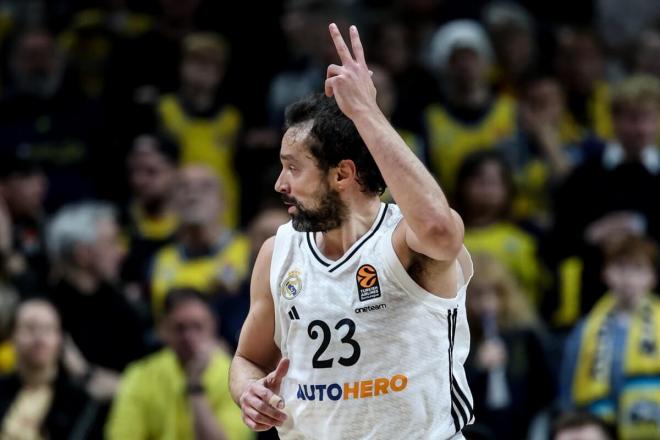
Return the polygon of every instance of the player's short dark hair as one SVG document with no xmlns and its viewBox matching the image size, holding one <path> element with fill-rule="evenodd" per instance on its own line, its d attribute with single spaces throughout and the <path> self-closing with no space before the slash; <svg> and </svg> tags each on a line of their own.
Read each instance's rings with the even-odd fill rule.
<svg viewBox="0 0 660 440">
<path fill-rule="evenodd" d="M 357 170 L 357 179 L 364 192 L 380 195 L 384 192 L 386 185 L 381 173 L 354 124 L 339 108 L 334 98 L 329 98 L 321 94 L 315 94 L 287 106 L 285 114 L 285 129 L 310 121 L 314 122 L 307 140 L 309 148 L 319 167 L 326 172 L 331 168 L 336 166 L 343 160 L 350 160 L 354 162 Z"/>
<path fill-rule="evenodd" d="M 185 288 L 174 288 L 168 291 L 164 302 L 163 315 L 165 317 L 169 316 L 176 308 L 185 303 L 192 301 L 199 303 L 212 312 L 210 304 L 206 296 L 198 290 L 193 288 L 183 287 Z"/>
<path fill-rule="evenodd" d="M 575 429 L 590 426 L 595 426 L 601 429 L 601 430 L 608 440 L 613 440 L 616 438 L 612 427 L 607 424 L 602 420 L 594 415 L 583 411 L 576 411 L 561 414 L 557 417 L 552 425 L 550 439 L 554 440 L 564 431 L 571 429 Z"/>
</svg>

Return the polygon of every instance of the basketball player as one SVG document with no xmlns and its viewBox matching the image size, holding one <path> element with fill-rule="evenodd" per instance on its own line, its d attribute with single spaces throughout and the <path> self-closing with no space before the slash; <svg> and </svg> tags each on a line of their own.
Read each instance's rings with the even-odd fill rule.
<svg viewBox="0 0 660 440">
<path fill-rule="evenodd" d="M 350 27 L 351 54 L 335 24 L 329 29 L 342 64 L 328 66 L 324 95 L 293 104 L 287 111 L 287 123 L 280 154 L 282 169 L 274 188 L 281 193 L 292 219 L 264 244 L 257 259 L 252 277 L 251 307 L 230 372 L 231 392 L 242 410 L 244 422 L 256 432 L 276 426 L 282 439 L 462 439 L 461 429 L 473 419 L 472 400 L 462 368 L 470 347 L 465 305 L 466 288 L 473 271 L 470 258 L 462 243 L 464 230 L 460 217 L 450 208 L 440 187 L 387 121 L 376 104 L 375 92 L 356 27 Z M 397 205 L 382 204 L 379 199 L 386 182 Z"/>
</svg>

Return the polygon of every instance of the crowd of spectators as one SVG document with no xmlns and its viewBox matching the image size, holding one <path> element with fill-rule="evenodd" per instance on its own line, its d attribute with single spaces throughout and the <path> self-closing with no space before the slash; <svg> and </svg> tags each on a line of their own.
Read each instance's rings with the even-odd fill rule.
<svg viewBox="0 0 660 440">
<path fill-rule="evenodd" d="M 475 271 L 467 302 L 473 346 L 466 367 L 475 403 L 476 424 L 465 429 L 468 439 L 660 439 L 660 300 L 655 293 L 658 270 L 657 242 L 660 238 L 660 98 L 660 3 L 655 1 L 407 0 L 283 0 L 253 3 L 198 0 L 5 0 L 0 1 L 0 371 L 0 438 L 134 439 L 255 438 L 244 426 L 227 390 L 228 365 L 249 307 L 249 274 L 260 245 L 289 219 L 272 187 L 281 166 L 278 156 L 285 107 L 299 98 L 322 91 L 327 65 L 338 62 L 326 26 L 331 22 L 359 25 L 381 109 L 413 151 L 427 165 L 465 221 L 465 245 L 474 257 Z"/>
</svg>

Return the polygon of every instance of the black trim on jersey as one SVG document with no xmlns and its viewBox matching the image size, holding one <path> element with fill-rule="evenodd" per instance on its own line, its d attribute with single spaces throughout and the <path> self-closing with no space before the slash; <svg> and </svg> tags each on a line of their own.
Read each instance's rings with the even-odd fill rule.
<svg viewBox="0 0 660 440">
<path fill-rule="evenodd" d="M 331 265 L 327 263 L 320 258 L 315 251 L 310 238 L 311 234 L 309 231 L 306 235 L 308 246 L 312 254 L 322 265 L 326 267 L 327 267 Z"/>
<path fill-rule="evenodd" d="M 453 310 L 449 309 L 447 314 L 448 326 L 448 348 L 449 370 L 448 378 L 450 379 L 449 386 L 450 387 L 451 411 L 451 416 L 453 420 L 455 431 L 459 432 L 461 428 L 457 413 L 456 412 L 456 405 L 454 397 L 453 386 L 453 381 L 450 380 L 453 378 L 453 318 L 452 311 Z"/>
<path fill-rule="evenodd" d="M 312 254 L 323 266 L 328 267 L 333 266 L 329 270 L 329 272 L 333 272 L 351 259 L 354 254 L 376 233 L 383 223 L 389 208 L 389 203 L 386 203 L 378 220 L 375 227 L 369 234 L 362 238 L 360 242 L 352 249 L 350 253 L 344 256 L 332 265 L 323 260 L 315 251 L 312 243 L 313 235 L 312 231 L 307 233 L 307 242 Z"/>
<path fill-rule="evenodd" d="M 448 329 L 449 349 L 448 347 L 449 363 L 450 393 L 451 401 L 451 416 L 457 433 L 473 419 L 473 409 L 465 394 L 461 389 L 453 373 L 453 352 L 457 320 L 457 308 L 448 310 L 447 318 L 448 320 Z"/>
<path fill-rule="evenodd" d="M 461 428 L 460 427 L 460 423 L 456 414 L 455 405 L 453 400 L 452 399 L 451 410 L 451 416 L 453 420 L 455 431 L 455 433 L 459 432 Z"/>
<path fill-rule="evenodd" d="M 457 397 L 455 393 L 452 393 L 452 402 L 458 410 L 460 414 L 462 422 L 463 423 L 458 425 L 461 430 L 468 422 L 468 417 L 462 404 Z"/>
<path fill-rule="evenodd" d="M 381 216 L 376 226 L 366 238 L 365 238 L 353 249 L 349 255 L 342 259 L 342 261 L 335 265 L 329 272 L 333 272 L 349 260 L 359 249 L 361 247 L 376 233 L 384 221 L 386 215 L 389 207 L 389 203 L 386 203 Z"/>
<path fill-rule="evenodd" d="M 456 391 L 464 403 L 467 407 L 468 413 L 468 423 L 473 420 L 474 412 L 472 406 L 464 393 L 461 389 L 455 377 L 452 377 L 452 381 L 453 387 Z"/>
</svg>

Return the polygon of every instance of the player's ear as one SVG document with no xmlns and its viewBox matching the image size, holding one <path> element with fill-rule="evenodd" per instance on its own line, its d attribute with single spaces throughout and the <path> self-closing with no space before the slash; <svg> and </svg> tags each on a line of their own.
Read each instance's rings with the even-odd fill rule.
<svg viewBox="0 0 660 440">
<path fill-rule="evenodd" d="M 350 182 L 356 179 L 357 173 L 355 163 L 351 160 L 341 160 L 335 169 L 336 171 L 336 184 L 342 187 L 346 186 Z"/>
</svg>

